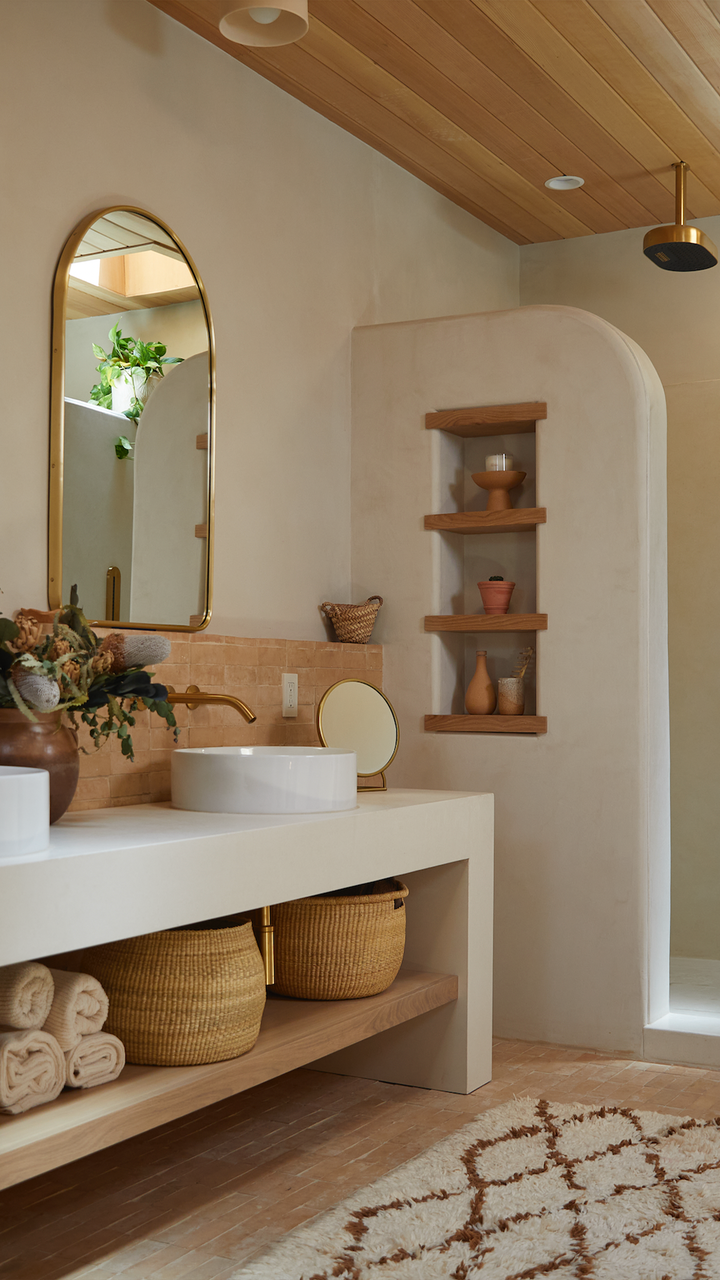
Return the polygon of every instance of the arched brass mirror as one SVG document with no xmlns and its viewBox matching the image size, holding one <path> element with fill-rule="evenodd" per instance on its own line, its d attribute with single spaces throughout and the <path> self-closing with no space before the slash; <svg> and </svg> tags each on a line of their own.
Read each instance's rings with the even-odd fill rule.
<svg viewBox="0 0 720 1280">
<path fill-rule="evenodd" d="M 372 684 L 356 678 L 350 678 L 336 683 L 325 692 L 319 704 L 317 714 L 317 729 L 322 746 L 349 749 L 356 753 L 358 777 L 382 776 L 381 786 L 358 786 L 358 791 L 387 790 L 385 771 L 396 755 L 399 743 L 399 725 L 394 709 L 385 695 Z"/>
<path fill-rule="evenodd" d="M 51 610 L 68 602 L 73 583 L 86 616 L 99 625 L 198 631 L 209 623 L 212 601 L 214 404 L 214 350 L 212 324 L 204 288 L 193 262 L 175 234 L 163 222 L 140 209 L 116 206 L 89 215 L 74 229 L 60 257 L 54 284 L 51 398 L 48 593 Z"/>
</svg>

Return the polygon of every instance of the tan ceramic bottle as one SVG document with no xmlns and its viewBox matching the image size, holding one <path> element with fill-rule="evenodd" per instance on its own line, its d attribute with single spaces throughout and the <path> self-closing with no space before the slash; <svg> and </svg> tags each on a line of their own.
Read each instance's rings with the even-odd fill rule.
<svg viewBox="0 0 720 1280">
<path fill-rule="evenodd" d="M 496 697 L 495 690 L 488 673 L 486 663 L 487 651 L 477 650 L 476 670 L 467 689 L 465 699 L 465 706 L 468 713 L 472 715 L 488 715 L 494 712 L 496 704 Z"/>
</svg>

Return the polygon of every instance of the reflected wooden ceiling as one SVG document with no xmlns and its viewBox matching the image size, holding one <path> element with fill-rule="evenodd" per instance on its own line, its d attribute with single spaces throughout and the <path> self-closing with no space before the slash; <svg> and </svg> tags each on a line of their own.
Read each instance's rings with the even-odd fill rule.
<svg viewBox="0 0 720 1280">
<path fill-rule="evenodd" d="M 720 0 L 310 0 L 310 31 L 298 44 L 259 51 L 228 42 L 219 34 L 218 20 L 233 7 L 232 0 L 150 0 L 154 5 L 394 161 L 516 243 L 525 244 L 674 221 L 674 160 L 689 163 L 688 218 L 720 214 Z M 545 179 L 561 173 L 583 176 L 586 185 L 574 191 L 554 193 L 544 187 Z"/>
</svg>

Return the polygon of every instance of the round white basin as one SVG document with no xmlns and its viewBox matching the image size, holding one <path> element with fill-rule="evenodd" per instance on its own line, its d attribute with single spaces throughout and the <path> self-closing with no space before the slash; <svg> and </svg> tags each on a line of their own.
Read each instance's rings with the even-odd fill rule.
<svg viewBox="0 0 720 1280">
<path fill-rule="evenodd" d="M 207 812 L 279 814 L 294 814 L 348 810 L 357 806 L 357 773 L 356 754 L 350 750 L 332 748 L 252 746 L 187 749 L 176 750 L 172 755 L 171 774 L 172 801 L 175 807 Z"/>
<path fill-rule="evenodd" d="M 0 857 L 18 856 L 42 851 L 49 847 L 49 773 L 43 769 L 15 766 L 0 766 Z"/>
</svg>

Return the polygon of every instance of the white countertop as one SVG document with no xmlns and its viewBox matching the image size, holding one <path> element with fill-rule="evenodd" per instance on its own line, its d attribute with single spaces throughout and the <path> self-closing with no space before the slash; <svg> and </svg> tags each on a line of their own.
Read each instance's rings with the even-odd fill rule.
<svg viewBox="0 0 720 1280">
<path fill-rule="evenodd" d="M 256 908 L 262 905 L 468 858 L 468 851 L 492 840 L 493 796 L 464 792 L 412 790 L 359 794 L 358 807 L 350 811 L 293 816 L 208 814 L 174 809 L 169 803 L 120 807 L 67 815 L 51 828 L 50 849 L 38 854 L 0 860 L 0 965 Z"/>
</svg>

